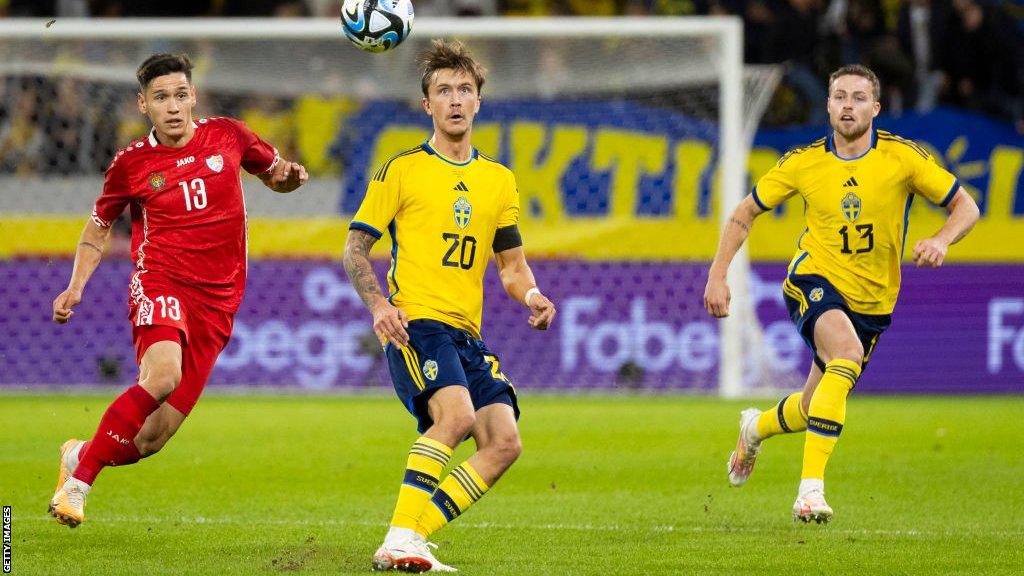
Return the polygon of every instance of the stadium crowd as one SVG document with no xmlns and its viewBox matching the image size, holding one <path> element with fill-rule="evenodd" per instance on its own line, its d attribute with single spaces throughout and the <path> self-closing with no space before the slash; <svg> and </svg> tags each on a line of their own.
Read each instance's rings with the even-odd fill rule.
<svg viewBox="0 0 1024 576">
<path fill-rule="evenodd" d="M 1024 135 L 1024 0 L 990 2 L 980 0 L 635 0 L 415 0 L 417 16 L 532 15 L 652 15 L 739 14 L 745 22 L 745 61 L 751 64 L 784 64 L 785 79 L 763 121 L 765 126 L 825 125 L 824 103 L 827 71 L 847 63 L 864 63 L 877 71 L 883 84 L 883 110 L 894 115 L 913 110 L 925 113 L 941 103 L 979 112 L 1010 122 Z M 119 144 L 145 131 L 136 112 L 106 85 L 82 86 L 83 80 L 10 75 L 0 81 L 0 169 L 7 173 L 36 174 L 100 173 Z M 335 0 L 184 0 L 172 3 L 153 0 L 0 0 L 0 16 L 26 17 L 266 16 L 290 17 L 337 16 L 340 4 Z M 281 130 L 278 141 L 289 147 L 289 113 L 294 103 L 211 94 L 218 111 L 235 114 L 265 130 Z M 98 129 L 101 117 L 117 109 L 118 130 Z M 304 159 L 315 174 L 331 171 L 313 159 Z M 85 88 L 94 96 L 86 100 L 75 96 Z"/>
</svg>

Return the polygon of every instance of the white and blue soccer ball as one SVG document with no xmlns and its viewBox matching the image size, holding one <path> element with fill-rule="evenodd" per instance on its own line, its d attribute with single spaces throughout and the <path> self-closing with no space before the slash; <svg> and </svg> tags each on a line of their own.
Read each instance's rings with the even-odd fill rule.
<svg viewBox="0 0 1024 576">
<path fill-rule="evenodd" d="M 361 49 L 373 52 L 382 52 L 395 48 L 409 35 L 414 17 L 414 12 L 411 0 L 344 0 L 342 5 L 341 20 L 343 30 L 348 39 Z"/>
</svg>

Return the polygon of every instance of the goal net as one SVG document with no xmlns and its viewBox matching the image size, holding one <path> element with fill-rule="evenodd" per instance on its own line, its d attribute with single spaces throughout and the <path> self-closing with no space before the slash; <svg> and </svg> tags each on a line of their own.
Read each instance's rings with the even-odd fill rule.
<svg viewBox="0 0 1024 576">
<path fill-rule="evenodd" d="M 308 166 L 312 181 L 294 195 L 274 195 L 246 175 L 250 236 L 250 276 L 246 299 L 236 319 L 234 336 L 211 378 L 211 385 L 265 385 L 315 388 L 388 386 L 388 378 L 369 321 L 339 262 L 348 222 L 362 198 L 369 175 L 388 157 L 422 143 L 430 135 L 430 121 L 421 108 L 416 56 L 432 38 L 460 38 L 489 70 L 473 135 L 474 146 L 513 169 L 519 186 L 525 247 L 541 287 L 559 305 L 560 315 L 549 333 L 530 331 L 523 308 L 505 298 L 493 268 L 487 275 L 483 333 L 511 380 L 527 388 L 683 390 L 735 396 L 792 384 L 800 378 L 787 358 L 796 337 L 772 328 L 783 318 L 777 290 L 740 254 L 732 269 L 733 314 L 722 323 L 707 316 L 702 307 L 703 285 L 722 221 L 749 188 L 746 151 L 779 75 L 775 68 L 743 68 L 741 23 L 731 18 L 616 19 L 420 19 L 405 44 L 386 54 L 363 53 L 346 42 L 334 20 L 118 20 L 0 21 L 0 190 L 2 331 L 0 385 L 127 383 L 136 375 L 125 309 L 127 277 L 132 265 L 122 222 L 69 327 L 47 323 L 50 301 L 66 284 L 79 231 L 102 184 L 103 170 L 115 153 L 150 128 L 136 106 L 135 67 L 152 52 L 187 52 L 195 64 L 199 116 L 229 115 L 243 120 L 285 155 Z M 381 278 L 386 271 L 391 239 L 377 245 Z"/>
</svg>

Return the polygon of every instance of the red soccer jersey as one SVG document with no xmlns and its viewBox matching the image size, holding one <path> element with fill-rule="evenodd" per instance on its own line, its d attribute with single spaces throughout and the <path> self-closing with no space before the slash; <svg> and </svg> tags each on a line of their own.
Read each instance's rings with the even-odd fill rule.
<svg viewBox="0 0 1024 576">
<path fill-rule="evenodd" d="M 193 138 L 182 148 L 172 148 L 160 144 L 153 133 L 118 152 L 106 172 L 103 192 L 96 201 L 92 217 L 97 226 L 108 227 L 130 204 L 132 223 L 132 248 L 137 268 L 193 289 L 213 306 L 232 312 L 238 309 L 244 289 L 247 253 L 246 213 L 239 169 L 255 174 L 269 170 L 278 159 L 277 151 L 239 121 L 224 116 L 197 120 Z"/>
</svg>

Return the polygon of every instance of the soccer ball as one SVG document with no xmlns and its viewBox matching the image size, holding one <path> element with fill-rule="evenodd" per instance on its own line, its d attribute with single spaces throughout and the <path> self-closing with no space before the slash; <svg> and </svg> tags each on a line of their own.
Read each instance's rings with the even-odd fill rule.
<svg viewBox="0 0 1024 576">
<path fill-rule="evenodd" d="M 411 0 L 344 0 L 341 12 L 341 19 L 343 31 L 350 41 L 361 49 L 373 52 L 382 52 L 394 48 L 409 35 L 414 17 L 414 12 Z"/>
</svg>

